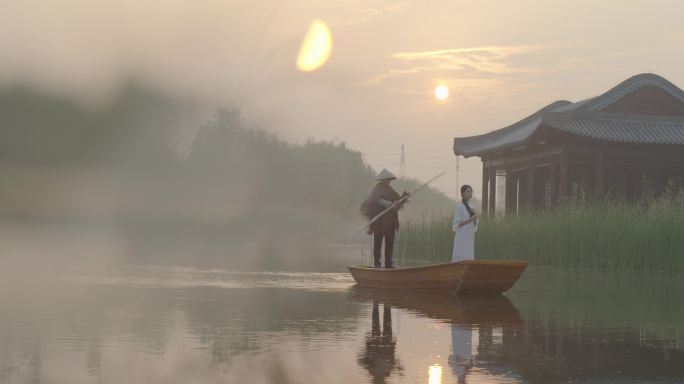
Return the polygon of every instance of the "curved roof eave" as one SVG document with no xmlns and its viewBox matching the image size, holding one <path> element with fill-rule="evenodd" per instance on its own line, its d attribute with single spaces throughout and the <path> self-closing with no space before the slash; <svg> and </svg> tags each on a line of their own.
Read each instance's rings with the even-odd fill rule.
<svg viewBox="0 0 684 384">
<path fill-rule="evenodd" d="M 467 157 L 479 155 L 485 152 L 517 145 L 523 142 L 536 131 L 542 120 L 543 115 L 548 112 L 573 103 L 566 100 L 560 100 L 552 103 L 519 121 L 506 127 L 493 131 L 479 135 L 466 137 L 455 137 L 453 147 L 455 155 L 461 155 Z"/>
</svg>

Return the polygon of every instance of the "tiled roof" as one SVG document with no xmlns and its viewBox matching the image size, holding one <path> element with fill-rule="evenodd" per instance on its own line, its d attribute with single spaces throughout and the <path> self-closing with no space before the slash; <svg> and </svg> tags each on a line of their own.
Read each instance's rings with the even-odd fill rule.
<svg viewBox="0 0 684 384">
<path fill-rule="evenodd" d="M 648 116 L 630 116 L 598 113 L 581 116 L 550 113 L 542 118 L 542 124 L 546 126 L 589 138 L 616 142 L 658 144 L 684 144 L 684 118 L 671 118 Z"/>
<path fill-rule="evenodd" d="M 454 138 L 454 154 L 467 156 L 480 155 L 489 151 L 515 147 L 521 144 L 542 126 L 597 140 L 631 143 L 666 144 L 684 144 L 684 117 L 647 116 L 620 114 L 608 114 L 601 111 L 621 98 L 645 86 L 654 86 L 666 92 L 684 104 L 684 91 L 662 77 L 652 74 L 640 74 L 628 79 L 601 95 L 575 103 L 564 101 L 557 101 L 545 107 L 515 124 L 482 135 Z"/>
</svg>

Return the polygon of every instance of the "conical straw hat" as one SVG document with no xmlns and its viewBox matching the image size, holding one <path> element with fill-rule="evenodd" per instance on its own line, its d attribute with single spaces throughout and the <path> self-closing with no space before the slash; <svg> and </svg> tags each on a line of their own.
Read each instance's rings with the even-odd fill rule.
<svg viewBox="0 0 684 384">
<path fill-rule="evenodd" d="M 385 169 L 384 169 L 377 175 L 376 180 L 377 181 L 379 181 L 387 179 L 393 180 L 396 179 L 396 176 L 392 174 L 392 173 Z"/>
</svg>

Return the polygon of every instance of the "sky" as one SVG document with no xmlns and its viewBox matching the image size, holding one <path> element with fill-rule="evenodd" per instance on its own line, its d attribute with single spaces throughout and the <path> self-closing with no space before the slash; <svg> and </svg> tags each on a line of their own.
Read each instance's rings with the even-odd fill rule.
<svg viewBox="0 0 684 384">
<path fill-rule="evenodd" d="M 349 147 L 362 151 L 371 167 L 399 172 L 401 144 L 405 145 L 406 176 L 426 180 L 445 169 L 449 173 L 433 184 L 453 198 L 457 190 L 456 159 L 452 150 L 453 137 L 485 133 L 512 124 L 557 99 L 576 101 L 598 95 L 634 74 L 654 72 L 682 87 L 684 83 L 684 25 L 681 21 L 684 2 L 677 0 L 476 1 L 284 0 L 187 1 L 173 0 L 82 0 L 26 1 L 0 0 L 0 89 L 23 84 L 43 94 L 70 98 L 87 108 L 99 108 L 108 103 L 127 81 L 135 80 L 152 89 L 201 106 L 183 134 L 185 144 L 191 142 L 196 131 L 218 106 L 239 107 L 247 124 L 272 131 L 290 142 L 303 142 L 308 139 L 345 141 Z M 298 71 L 295 62 L 308 28 L 316 19 L 326 23 L 332 35 L 332 55 L 320 69 L 310 72 Z M 471 183 L 479 197 L 481 185 L 481 163 L 478 157 L 459 160 L 458 184 Z M 451 96 L 445 101 L 435 100 L 434 89 L 439 84 L 447 85 Z"/>
</svg>

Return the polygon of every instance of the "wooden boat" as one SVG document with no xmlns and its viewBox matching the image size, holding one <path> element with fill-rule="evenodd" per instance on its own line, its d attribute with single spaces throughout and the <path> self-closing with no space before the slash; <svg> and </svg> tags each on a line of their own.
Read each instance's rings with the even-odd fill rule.
<svg viewBox="0 0 684 384">
<path fill-rule="evenodd" d="M 468 260 L 460 262 L 437 264 L 415 267 L 408 267 L 387 269 L 364 266 L 350 266 L 349 270 L 358 284 L 362 286 L 383 288 L 431 290 L 444 292 L 500 294 L 510 289 L 517 281 L 527 265 L 527 261 L 485 260 Z"/>
</svg>

